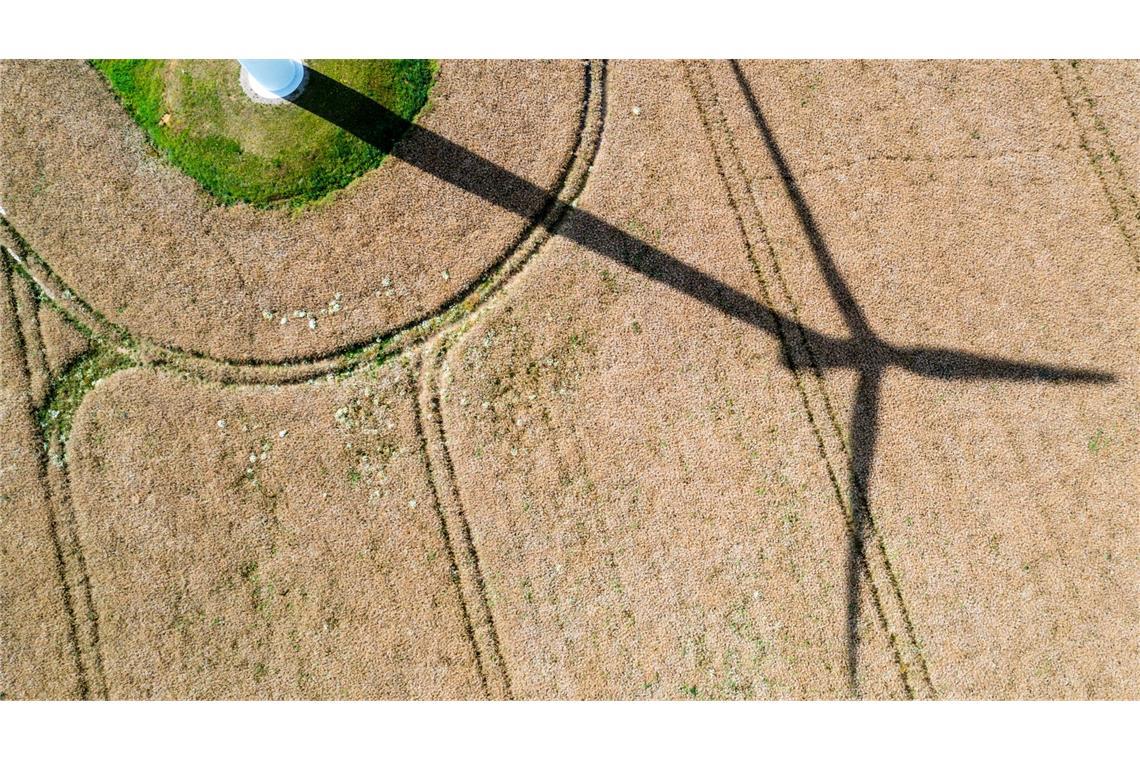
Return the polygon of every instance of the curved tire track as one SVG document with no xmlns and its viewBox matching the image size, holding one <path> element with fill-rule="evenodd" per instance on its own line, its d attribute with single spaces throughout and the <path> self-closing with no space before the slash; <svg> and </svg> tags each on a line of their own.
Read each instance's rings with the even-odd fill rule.
<svg viewBox="0 0 1140 760">
<path fill-rule="evenodd" d="M 4 273 L 15 265 L 73 321 L 103 344 L 103 349 L 124 354 L 129 366 L 146 366 L 227 384 L 291 384 L 322 376 L 345 373 L 426 344 L 429 357 L 445 332 L 472 318 L 519 273 L 525 264 L 550 238 L 567 209 L 581 193 L 598 148 L 604 114 L 604 62 L 591 61 L 584 64 L 585 86 L 577 140 L 561 171 L 556 190 L 499 259 L 465 289 L 426 318 L 313 361 L 240 365 L 222 361 L 136 339 L 83 301 L 24 242 L 15 228 L 0 215 L 0 257 L 5 258 Z M 484 689 L 491 698 L 511 698 L 510 683 L 487 600 L 482 572 L 459 496 L 446 443 L 437 385 L 428 382 L 434 374 L 421 366 L 421 385 L 428 398 L 421 398 L 416 423 L 462 607 Z M 109 697 L 99 644 L 98 613 L 68 493 L 70 482 L 66 464 L 66 445 L 57 428 L 40 427 L 46 462 L 41 455 L 41 478 L 52 509 L 52 536 L 79 679 L 80 699 Z M 427 430 L 438 432 L 438 446 L 429 444 Z M 43 403 L 51 405 L 57 390 L 53 387 Z M 30 374 L 25 346 L 25 366 Z"/>
</svg>

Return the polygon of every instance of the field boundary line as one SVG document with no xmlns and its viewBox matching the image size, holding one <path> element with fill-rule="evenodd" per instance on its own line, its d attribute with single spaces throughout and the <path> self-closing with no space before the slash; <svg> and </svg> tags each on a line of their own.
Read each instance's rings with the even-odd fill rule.
<svg viewBox="0 0 1140 760">
<path fill-rule="evenodd" d="M 835 496 L 843 516 L 847 534 L 852 537 L 856 528 L 855 509 L 860 509 L 865 519 L 864 531 L 873 539 L 870 543 L 877 551 L 859 553 L 860 571 L 866 578 L 876 616 L 886 635 L 907 697 L 934 696 L 925 661 L 915 639 L 909 613 L 896 578 L 889 564 L 881 536 L 874 524 L 864 485 L 860 483 L 858 499 L 863 504 L 853 504 L 843 496 L 840 478 L 848 454 L 820 368 L 799 322 L 799 310 L 781 270 L 750 181 L 747 176 L 730 128 L 724 118 L 715 83 L 704 62 L 685 62 L 685 69 L 692 94 L 698 106 L 709 143 L 763 300 L 771 308 L 791 314 L 797 328 L 792 335 L 781 324 L 777 325 L 785 361 L 790 370 Z M 835 435 L 831 435 L 818 422 L 825 417 L 831 421 Z M 779 304 L 774 300 L 771 282 L 779 283 Z M 919 671 L 919 684 L 912 684 L 911 673 Z M 816 384 L 805 382 L 807 374 L 815 375 Z M 852 689 L 857 693 L 855 674 L 851 673 Z M 760 247 L 768 255 L 762 258 L 756 254 Z M 744 214 L 746 204 L 752 214 Z M 703 81 L 698 82 L 698 70 Z"/>
<path fill-rule="evenodd" d="M 1098 178 L 1115 222 L 1132 254 L 1134 266 L 1140 271 L 1140 204 L 1135 190 L 1131 188 L 1120 165 L 1120 159 L 1112 144 L 1107 127 L 1096 108 L 1095 101 L 1075 59 L 1065 63 L 1054 60 L 1051 64 L 1063 98 L 1078 134 L 1079 143 Z"/>
</svg>

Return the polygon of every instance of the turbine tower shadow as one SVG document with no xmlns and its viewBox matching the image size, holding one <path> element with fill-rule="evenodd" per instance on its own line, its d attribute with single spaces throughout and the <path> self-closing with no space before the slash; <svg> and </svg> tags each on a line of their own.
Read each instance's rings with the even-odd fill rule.
<svg viewBox="0 0 1140 760">
<path fill-rule="evenodd" d="M 757 301 L 751 296 L 708 275 L 591 214 L 570 206 L 540 187 L 452 141 L 403 118 L 364 95 L 310 68 L 306 88 L 293 102 L 372 145 L 440 179 L 504 209 L 527 218 L 542 219 L 549 232 L 565 238 L 708 305 L 744 324 L 763 331 L 782 342 L 796 330 L 802 335 L 816 369 L 845 368 L 859 372 L 850 426 L 848 496 L 852 521 L 846 556 L 846 626 L 848 673 L 852 691 L 857 694 L 859 602 L 867 539 L 874 527 L 866 496 L 874 459 L 882 378 L 887 368 L 898 368 L 918 376 L 939 379 L 1102 384 L 1114 381 L 1113 374 L 1074 367 L 1012 361 L 974 353 L 927 346 L 897 346 L 876 336 L 836 265 L 811 212 L 738 63 L 732 62 L 733 71 L 807 238 L 820 271 L 849 331 L 849 338 L 833 337 L 812 329 Z M 795 370 L 789 351 L 783 351 L 785 367 Z"/>
</svg>

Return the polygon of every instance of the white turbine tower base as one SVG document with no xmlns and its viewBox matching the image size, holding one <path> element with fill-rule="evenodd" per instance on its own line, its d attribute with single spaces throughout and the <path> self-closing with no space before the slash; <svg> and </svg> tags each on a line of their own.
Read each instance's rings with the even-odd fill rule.
<svg viewBox="0 0 1140 760">
<path fill-rule="evenodd" d="M 268 104 L 280 104 L 299 94 L 305 82 L 306 72 L 303 61 L 294 59 L 238 59 L 241 66 L 241 85 L 246 94 L 257 102 Z"/>
</svg>

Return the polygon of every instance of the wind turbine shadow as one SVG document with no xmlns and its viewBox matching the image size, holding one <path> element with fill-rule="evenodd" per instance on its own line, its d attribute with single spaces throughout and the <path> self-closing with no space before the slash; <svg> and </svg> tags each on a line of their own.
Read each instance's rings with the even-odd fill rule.
<svg viewBox="0 0 1140 760">
<path fill-rule="evenodd" d="M 548 230 L 714 308 L 729 317 L 784 342 L 793 330 L 802 332 L 816 368 L 851 368 L 859 372 L 850 428 L 848 496 L 851 520 L 846 567 L 847 584 L 846 629 L 849 678 L 853 693 L 857 694 L 858 636 L 861 578 L 866 570 L 866 541 L 874 526 L 866 495 L 874 461 L 882 376 L 889 366 L 921 376 L 951 380 L 1002 380 L 1029 382 L 1104 384 L 1115 381 L 1113 374 L 1081 368 L 1012 361 L 980 354 L 926 346 L 895 346 L 876 336 L 836 264 L 739 64 L 731 63 L 755 123 L 776 166 L 829 291 L 851 335 L 840 339 L 814 330 L 588 212 L 574 208 L 547 191 L 450 140 L 405 119 L 366 96 L 310 68 L 306 88 L 292 103 L 337 125 L 362 140 L 442 180 L 506 210 L 529 219 L 541 219 Z M 784 351 L 785 364 L 795 370 L 788 351 Z"/>
</svg>

